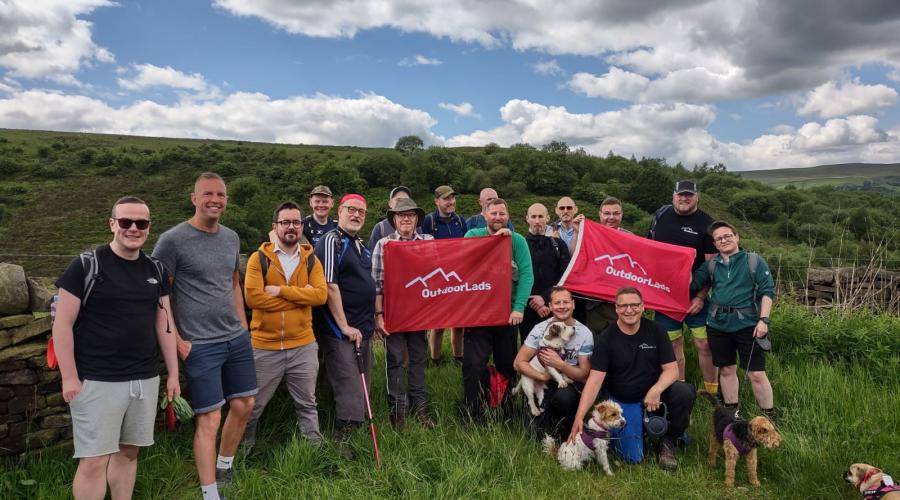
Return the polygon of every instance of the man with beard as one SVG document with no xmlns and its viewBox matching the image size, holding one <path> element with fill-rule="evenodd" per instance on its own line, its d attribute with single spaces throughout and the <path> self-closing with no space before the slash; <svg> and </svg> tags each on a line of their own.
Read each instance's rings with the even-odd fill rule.
<svg viewBox="0 0 900 500">
<path fill-rule="evenodd" d="M 649 235 L 650 239 L 695 249 L 696 253 L 691 272 L 696 271 L 704 262 L 715 254 L 716 248 L 708 230 L 714 219 L 699 208 L 700 193 L 695 182 L 690 180 L 683 180 L 676 183 L 671 205 L 666 205 L 657 210 L 651 219 Z M 678 321 L 657 311 L 655 318 L 667 331 L 672 342 L 678 363 L 680 380 L 685 380 L 684 327 L 689 329 L 698 352 L 698 359 L 705 390 L 714 395 L 718 392 L 717 370 L 714 365 L 707 337 L 706 322 L 708 307 L 704 302 L 708 292 L 708 286 L 694 293 L 688 314 L 683 321 Z"/>
<path fill-rule="evenodd" d="M 562 239 L 568 247 L 570 254 L 574 252 L 580 222 L 584 218 L 583 214 L 578 216 L 578 208 L 574 201 L 571 197 L 563 196 L 557 203 L 555 211 L 558 217 L 557 221 L 546 228 L 545 235 L 556 237 Z"/>
<path fill-rule="evenodd" d="M 303 219 L 303 235 L 309 243 L 314 247 L 322 236 L 326 233 L 336 228 L 338 221 L 329 217 L 334 202 L 332 192 L 328 186 L 320 185 L 313 188 L 310 193 L 309 204 L 313 212 Z"/>
<path fill-rule="evenodd" d="M 373 253 L 372 275 L 376 285 L 376 310 L 375 314 L 376 330 L 385 335 L 386 367 L 389 404 L 391 408 L 390 418 L 395 430 L 404 427 L 407 416 L 412 413 L 423 427 L 433 428 L 435 423 L 427 407 L 428 394 L 425 385 L 425 369 L 427 342 L 425 331 L 398 332 L 389 332 L 385 330 L 384 283 L 384 248 L 396 241 L 433 240 L 432 235 L 415 233 L 419 218 L 424 217 L 424 212 L 412 199 L 404 198 L 399 200 L 386 214 L 391 221 L 395 231 L 379 240 L 375 246 Z M 403 380 L 405 370 L 408 383 L 408 395 Z M 408 357 L 408 368 L 404 370 L 404 357 Z"/>
<path fill-rule="evenodd" d="M 507 228 L 509 218 L 506 200 L 498 198 L 490 202 L 486 213 L 488 227 L 469 230 L 465 237 L 491 236 L 504 238 L 509 236 L 512 247 L 512 266 L 511 313 L 507 325 L 495 326 L 483 326 L 468 328 L 465 336 L 463 356 L 463 410 L 468 418 L 478 421 L 483 417 L 484 395 L 482 381 L 489 360 L 492 355 L 497 371 L 510 382 L 500 404 L 506 412 L 510 410 L 509 393 L 512 389 L 515 375 L 513 361 L 516 351 L 516 328 L 522 321 L 527 300 L 532 288 L 534 280 L 531 259 L 525 238 Z M 496 265 L 508 265 L 505 261 Z M 507 300 L 498 296 L 496 300 Z"/>
<path fill-rule="evenodd" d="M 550 293 L 561 277 L 569 263 L 570 255 L 567 245 L 559 238 L 544 235 L 549 221 L 549 216 L 546 207 L 538 202 L 528 208 L 526 219 L 529 229 L 526 239 L 529 248 L 534 276 L 534 283 L 525 309 L 522 323 L 519 328 L 521 340 L 523 344 L 534 326 L 550 316 L 551 312 L 550 301 Z"/>
<path fill-rule="evenodd" d="M 466 219 L 466 225 L 467 229 L 481 228 L 486 227 L 487 223 L 485 216 L 486 209 L 490 201 L 499 197 L 497 191 L 489 187 L 481 189 L 479 196 L 479 204 L 481 208 L 480 212 Z M 513 231 L 515 230 L 511 220 L 508 224 L 508 228 Z"/>
<path fill-rule="evenodd" d="M 375 283 L 373 279 L 371 254 L 358 235 L 364 224 L 367 212 L 367 201 L 360 194 L 348 194 L 341 199 L 338 210 L 338 227 L 324 235 L 315 247 L 315 255 L 323 263 L 328 292 L 326 306 L 315 309 L 317 336 L 322 345 L 326 376 L 335 397 L 335 432 L 341 443 L 341 450 L 344 458 L 353 458 L 347 442 L 354 429 L 362 425 L 366 414 L 366 408 L 355 351 L 360 350 L 367 383 L 370 383 L 370 371 L 372 358 L 371 339 L 374 331 L 375 303 Z"/>
<path fill-rule="evenodd" d="M 226 184 L 218 174 L 207 172 L 197 178 L 191 198 L 196 210 L 191 219 L 175 226 L 161 235 L 152 254 L 166 265 L 174 284 L 172 296 L 174 319 L 178 327 L 177 345 L 190 391 L 190 402 L 196 415 L 194 454 L 204 500 L 219 498 L 218 488 L 231 482 L 233 459 L 252 409 L 257 391 L 256 376 L 240 281 L 239 238 L 235 232 L 218 223 L 227 206 Z M 218 458 L 216 458 L 216 442 L 221 419 L 221 408 L 228 401 L 229 410 L 222 429 Z"/>
<path fill-rule="evenodd" d="M 436 239 L 462 237 L 466 234 L 467 228 L 466 223 L 461 216 L 456 213 L 456 192 L 449 186 L 444 185 L 435 189 L 434 195 L 435 211 L 424 216 L 421 225 L 421 233 L 431 235 Z M 430 337 L 431 351 L 431 365 L 439 365 L 442 353 L 443 330 L 433 330 Z M 451 328 L 451 346 L 453 355 L 456 361 L 461 362 L 463 354 L 463 328 Z"/>
<path fill-rule="evenodd" d="M 243 444 L 249 450 L 254 445 L 258 420 L 283 378 L 294 403 L 300 434 L 316 446 L 321 440 L 315 394 L 318 365 L 318 345 L 314 337 L 312 325 L 312 308 L 326 303 L 327 289 L 321 263 L 314 257 L 312 245 L 299 243 L 303 229 L 302 214 L 298 205 L 289 201 L 281 204 L 273 214 L 272 228 L 276 235 L 276 241 L 263 243 L 248 259 L 245 283 L 245 294 L 248 307 L 252 309 L 250 328 L 259 392 L 244 435 Z"/>
</svg>

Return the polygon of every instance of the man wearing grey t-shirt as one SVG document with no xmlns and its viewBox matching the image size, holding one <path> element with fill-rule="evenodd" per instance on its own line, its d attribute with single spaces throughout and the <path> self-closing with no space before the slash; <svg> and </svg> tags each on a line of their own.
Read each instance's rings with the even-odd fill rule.
<svg viewBox="0 0 900 500">
<path fill-rule="evenodd" d="M 218 223 L 227 205 L 226 184 L 218 174 L 208 172 L 199 175 L 190 198 L 196 210 L 193 217 L 162 234 L 152 254 L 165 265 L 172 279 L 171 293 L 174 317 L 180 336 L 177 340 L 177 351 L 184 364 L 184 371 L 189 387 L 191 404 L 197 416 L 194 443 L 194 454 L 204 500 L 220 499 L 218 488 L 230 482 L 233 458 L 251 412 L 257 390 L 256 376 L 239 275 L 239 238 L 235 232 Z M 216 459 L 216 441 L 221 418 L 221 408 L 228 400 L 229 410 L 223 427 L 218 457 Z"/>
</svg>

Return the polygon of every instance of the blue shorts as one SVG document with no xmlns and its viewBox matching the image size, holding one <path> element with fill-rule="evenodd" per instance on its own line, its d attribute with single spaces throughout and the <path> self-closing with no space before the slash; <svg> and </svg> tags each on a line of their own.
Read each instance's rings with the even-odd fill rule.
<svg viewBox="0 0 900 500">
<path fill-rule="evenodd" d="M 683 335 L 683 326 L 686 325 L 695 339 L 707 339 L 706 326 L 706 322 L 708 314 L 708 302 L 705 302 L 703 308 L 696 314 L 686 316 L 682 322 L 680 322 L 668 316 L 657 311 L 654 318 L 668 333 L 670 340 L 675 340 Z"/>
<path fill-rule="evenodd" d="M 184 363 L 184 372 L 190 393 L 190 402 L 195 414 L 207 413 L 218 409 L 224 405 L 226 400 L 241 397 L 254 396 L 258 391 L 253 353 L 248 333 L 227 341 L 205 344 L 193 344 L 188 356 Z"/>
</svg>

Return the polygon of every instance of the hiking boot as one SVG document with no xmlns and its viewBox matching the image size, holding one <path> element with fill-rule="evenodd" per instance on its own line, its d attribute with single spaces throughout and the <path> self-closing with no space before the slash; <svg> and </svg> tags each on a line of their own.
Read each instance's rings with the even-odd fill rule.
<svg viewBox="0 0 900 500">
<path fill-rule="evenodd" d="M 661 442 L 658 458 L 659 465 L 661 469 L 672 472 L 677 471 L 678 463 L 675 453 L 676 445 L 670 438 L 664 438 Z"/>
<path fill-rule="evenodd" d="M 215 474 L 216 484 L 218 489 L 221 490 L 228 486 L 232 485 L 233 479 L 233 468 L 225 469 L 216 468 Z"/>
<path fill-rule="evenodd" d="M 423 427 L 428 429 L 432 429 L 436 427 L 436 423 L 428 410 L 424 408 L 420 408 L 419 410 L 415 412 L 415 417 L 418 423 Z"/>
<path fill-rule="evenodd" d="M 396 413 L 390 413 L 390 421 L 391 425 L 396 431 L 400 431 L 405 427 L 406 423 L 406 416 L 402 414 Z"/>
<path fill-rule="evenodd" d="M 356 458 L 350 442 L 352 436 L 355 429 L 349 422 L 335 429 L 335 438 L 338 452 L 340 456 L 346 460 L 353 460 Z"/>
<path fill-rule="evenodd" d="M 775 407 L 767 409 L 760 409 L 763 416 L 764 416 L 773 424 L 777 424 L 778 414 L 779 413 Z"/>
<path fill-rule="evenodd" d="M 463 364 L 463 357 L 461 356 L 455 356 L 454 359 L 454 363 L 457 365 L 462 366 Z"/>
</svg>

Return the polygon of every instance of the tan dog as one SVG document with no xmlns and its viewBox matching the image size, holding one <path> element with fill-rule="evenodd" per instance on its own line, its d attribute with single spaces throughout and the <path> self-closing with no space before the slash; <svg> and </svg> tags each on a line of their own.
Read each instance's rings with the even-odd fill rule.
<svg viewBox="0 0 900 500">
<path fill-rule="evenodd" d="M 876 467 L 862 463 L 857 463 L 851 465 L 844 475 L 844 479 L 855 486 L 859 492 L 863 495 L 866 500 L 896 500 L 900 499 L 900 486 L 894 483 L 893 479 Z"/>
<path fill-rule="evenodd" d="M 565 442 L 558 446 L 552 436 L 545 436 L 543 445 L 546 451 L 557 459 L 562 468 L 569 470 L 581 470 L 583 466 L 593 458 L 599 463 L 607 475 L 613 475 L 607 454 L 610 430 L 622 428 L 626 423 L 621 406 L 614 401 L 606 400 L 595 405 L 594 410 L 584 429 L 573 443 Z"/>
<path fill-rule="evenodd" d="M 757 447 L 761 446 L 770 449 L 780 446 L 782 438 L 770 421 L 764 416 L 756 416 L 748 422 L 742 419 L 736 418 L 733 410 L 717 405 L 710 426 L 708 461 L 711 466 L 715 466 L 719 447 L 724 449 L 726 470 L 725 475 L 725 485 L 733 488 L 735 481 L 735 470 L 737 461 L 741 456 L 745 456 L 750 484 L 756 487 L 760 486 L 757 474 Z"/>
</svg>

